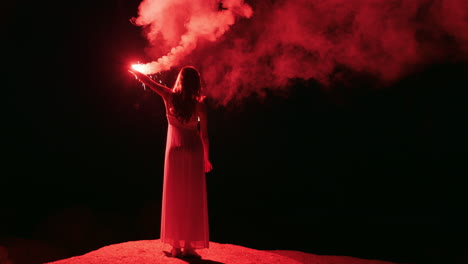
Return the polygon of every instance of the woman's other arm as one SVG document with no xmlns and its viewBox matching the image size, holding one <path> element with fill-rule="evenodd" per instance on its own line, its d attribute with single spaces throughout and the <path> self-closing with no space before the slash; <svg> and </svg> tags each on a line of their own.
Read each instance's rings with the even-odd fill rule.
<svg viewBox="0 0 468 264">
<path fill-rule="evenodd" d="M 204 102 L 200 102 L 198 105 L 198 112 L 197 110 L 200 120 L 200 134 L 203 146 L 204 152 L 204 166 L 205 172 L 210 172 L 212 169 L 212 165 L 209 158 L 209 147 L 210 149 L 209 141 L 207 125 L 207 121 L 206 106 Z"/>
</svg>

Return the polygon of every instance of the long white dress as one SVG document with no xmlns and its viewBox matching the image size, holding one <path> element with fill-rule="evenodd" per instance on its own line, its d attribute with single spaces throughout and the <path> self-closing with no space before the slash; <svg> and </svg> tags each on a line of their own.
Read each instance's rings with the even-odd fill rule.
<svg viewBox="0 0 468 264">
<path fill-rule="evenodd" d="M 196 249 L 209 247 L 209 233 L 207 200 L 206 179 L 204 169 L 203 147 L 198 127 L 198 115 L 194 114 L 188 123 L 180 122 L 173 113 L 173 109 L 170 100 L 165 102 L 168 125 L 165 157 L 161 225 L 161 242 L 180 248 L 192 248 Z"/>
</svg>

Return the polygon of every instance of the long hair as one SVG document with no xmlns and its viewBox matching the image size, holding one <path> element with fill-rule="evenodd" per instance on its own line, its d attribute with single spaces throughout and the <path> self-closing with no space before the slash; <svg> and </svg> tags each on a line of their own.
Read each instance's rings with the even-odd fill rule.
<svg viewBox="0 0 468 264">
<path fill-rule="evenodd" d="M 173 88 L 174 94 L 173 98 L 172 103 L 174 107 L 174 112 L 176 116 L 180 121 L 184 122 L 188 122 L 194 113 L 195 111 L 196 105 L 199 101 L 201 97 L 201 81 L 199 72 L 192 66 L 184 66 L 179 72 L 175 83 Z"/>
</svg>

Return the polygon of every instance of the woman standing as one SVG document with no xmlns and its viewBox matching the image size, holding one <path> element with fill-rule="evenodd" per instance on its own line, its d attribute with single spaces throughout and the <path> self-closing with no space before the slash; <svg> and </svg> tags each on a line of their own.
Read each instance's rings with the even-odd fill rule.
<svg viewBox="0 0 468 264">
<path fill-rule="evenodd" d="M 165 156 L 161 224 L 161 242 L 172 245 L 171 256 L 176 257 L 200 257 L 194 249 L 209 248 L 209 239 L 208 216 L 206 182 L 205 173 L 211 171 L 212 167 L 209 157 L 209 141 L 208 136 L 206 107 L 201 94 L 201 84 L 199 72 L 193 66 L 185 66 L 179 72 L 173 88 L 171 89 L 154 81 L 146 75 L 136 70 L 130 70 L 138 80 L 160 95 L 164 101 L 168 125 Z"/>
</svg>

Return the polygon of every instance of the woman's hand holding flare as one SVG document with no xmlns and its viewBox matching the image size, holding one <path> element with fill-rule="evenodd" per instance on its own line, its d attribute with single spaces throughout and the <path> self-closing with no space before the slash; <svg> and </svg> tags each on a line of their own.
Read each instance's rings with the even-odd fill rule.
<svg viewBox="0 0 468 264">
<path fill-rule="evenodd" d="M 136 70 L 134 66 L 132 66 L 131 69 L 128 70 L 128 72 L 130 72 L 135 78 L 136 79 L 140 81 L 140 76 L 144 74 L 142 73 L 137 70 Z"/>
</svg>

